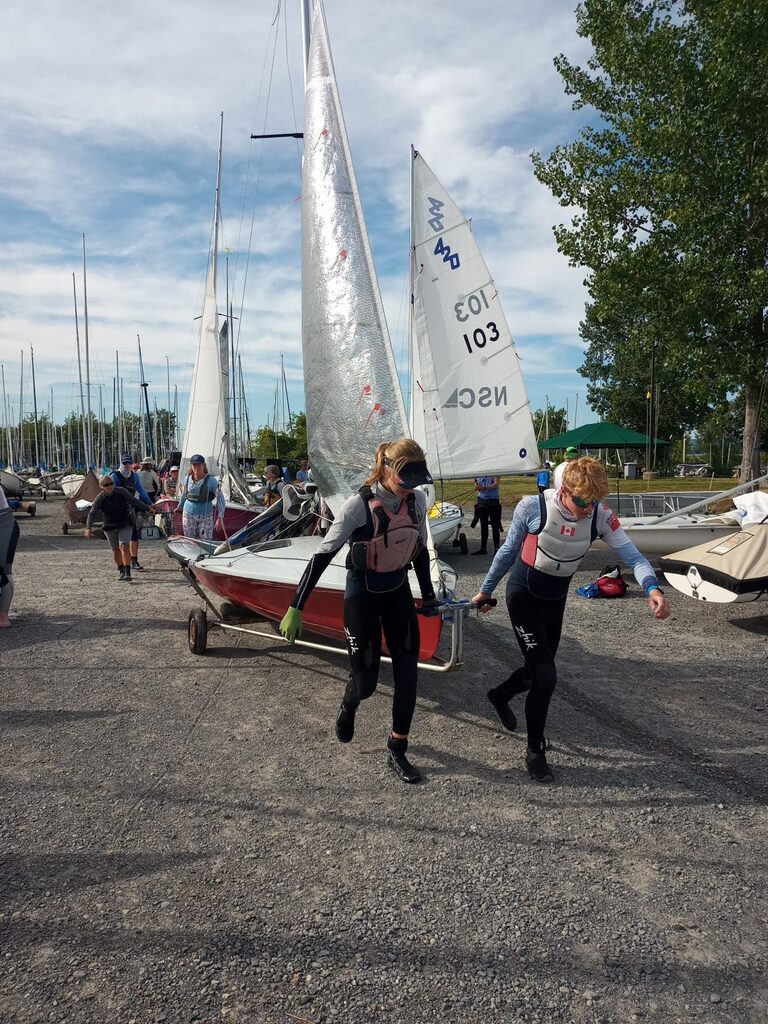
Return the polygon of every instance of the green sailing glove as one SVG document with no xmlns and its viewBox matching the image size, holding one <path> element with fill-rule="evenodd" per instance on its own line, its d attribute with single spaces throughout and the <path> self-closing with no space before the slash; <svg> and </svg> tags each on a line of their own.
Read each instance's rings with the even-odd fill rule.
<svg viewBox="0 0 768 1024">
<path fill-rule="evenodd" d="M 292 644 L 301 636 L 302 630 L 302 612 L 297 608 L 290 606 L 284 616 L 280 623 L 279 628 L 281 635 L 287 639 Z"/>
</svg>

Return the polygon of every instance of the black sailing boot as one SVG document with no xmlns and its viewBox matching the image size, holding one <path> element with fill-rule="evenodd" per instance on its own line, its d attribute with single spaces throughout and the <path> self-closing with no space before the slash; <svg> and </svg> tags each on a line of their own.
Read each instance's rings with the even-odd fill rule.
<svg viewBox="0 0 768 1024">
<path fill-rule="evenodd" d="M 497 687 L 489 690 L 487 693 L 487 698 L 494 708 L 504 728 L 511 732 L 516 731 L 517 721 L 516 716 L 509 705 L 509 699 L 503 692 L 502 687 Z"/>
<path fill-rule="evenodd" d="M 407 740 L 390 736 L 388 740 L 388 763 L 390 767 L 401 780 L 406 783 L 418 783 L 421 779 L 421 775 L 417 768 L 411 764 L 405 756 L 408 744 Z"/>
<path fill-rule="evenodd" d="M 339 709 L 336 721 L 336 734 L 339 741 L 343 743 L 348 743 L 353 739 L 354 733 L 356 711 L 359 705 L 351 705 L 347 704 L 346 700 L 342 699 Z"/>
<path fill-rule="evenodd" d="M 545 753 L 546 747 L 546 742 L 543 738 L 539 741 L 536 741 L 532 747 L 530 739 L 527 747 L 525 757 L 526 764 L 530 777 L 536 781 L 542 783 L 547 783 L 554 782 L 554 776 L 547 762 Z"/>
</svg>

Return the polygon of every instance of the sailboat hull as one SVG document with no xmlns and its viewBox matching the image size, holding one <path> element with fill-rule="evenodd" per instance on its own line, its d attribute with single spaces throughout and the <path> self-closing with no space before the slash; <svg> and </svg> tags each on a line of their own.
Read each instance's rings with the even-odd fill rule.
<svg viewBox="0 0 768 1024">
<path fill-rule="evenodd" d="M 643 555 L 650 556 L 661 556 L 668 555 L 672 552 L 730 535 L 739 525 L 733 521 L 725 522 L 718 517 L 706 516 L 695 517 L 682 515 L 664 523 L 658 524 L 658 516 L 628 518 L 622 517 L 619 521 L 627 536 Z M 598 541 L 594 544 L 596 548 L 603 543 Z"/>
<path fill-rule="evenodd" d="M 169 555 L 186 566 L 203 587 L 219 597 L 272 621 L 279 621 L 288 609 L 306 565 L 320 542 L 320 538 L 301 537 L 287 540 L 267 542 L 255 551 L 237 551 L 217 556 L 208 556 L 206 549 L 188 538 L 168 542 L 166 548 Z M 343 610 L 346 573 L 344 548 L 331 563 L 303 609 L 303 625 L 306 632 L 316 634 L 346 645 L 343 617 Z M 441 635 L 442 619 L 438 617 L 419 617 L 420 637 L 419 660 L 426 661 L 435 656 Z M 419 595 L 418 583 L 411 572 L 410 583 L 414 595 Z"/>
</svg>

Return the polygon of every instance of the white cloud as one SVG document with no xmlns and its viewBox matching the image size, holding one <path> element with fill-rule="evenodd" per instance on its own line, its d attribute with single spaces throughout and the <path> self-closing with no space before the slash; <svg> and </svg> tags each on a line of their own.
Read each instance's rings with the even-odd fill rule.
<svg viewBox="0 0 768 1024">
<path fill-rule="evenodd" d="M 275 6 L 271 2 L 172 0 L 160 6 L 141 0 L 122 7 L 41 0 L 32 7 L 8 6 L 0 46 L 4 72 L 0 134 L 0 214 L 6 231 L 0 259 L 0 355 L 9 385 L 18 386 L 18 350 L 34 344 L 39 388 L 61 388 L 68 400 L 76 375 L 70 272 L 81 273 L 80 232 L 88 236 L 90 306 L 94 363 L 105 386 L 111 387 L 115 348 L 135 374 L 135 334 L 141 333 L 147 367 L 164 397 L 166 354 L 181 391 L 189 384 L 209 241 L 219 110 L 225 110 L 223 204 L 236 310 L 239 314 L 252 209 L 255 216 L 242 325 L 243 364 L 256 405 L 252 417 L 257 423 L 268 413 L 281 351 L 296 405 L 301 405 L 299 196 L 301 187 L 296 143 L 286 140 L 250 145 L 251 130 L 292 130 L 293 120 L 283 34 L 276 47 L 269 114 L 265 117 Z M 548 148 L 577 128 L 551 60 L 561 50 L 581 59 L 585 45 L 575 35 L 571 0 L 549 3 L 546 18 L 531 0 L 491 0 L 481 9 L 431 0 L 374 5 L 345 0 L 327 0 L 327 17 L 344 109 L 395 344 L 402 344 L 404 287 L 407 273 L 408 147 L 414 141 L 472 222 L 505 302 L 508 320 L 532 379 L 564 374 L 573 393 L 584 384 L 574 371 L 581 359 L 577 325 L 583 313 L 582 271 L 570 269 L 556 251 L 550 227 L 565 215 L 533 177 L 529 150 Z M 299 126 L 302 114 L 297 11 L 288 0 L 288 43 Z M 242 191 L 250 153 L 249 190 L 241 217 Z"/>
</svg>

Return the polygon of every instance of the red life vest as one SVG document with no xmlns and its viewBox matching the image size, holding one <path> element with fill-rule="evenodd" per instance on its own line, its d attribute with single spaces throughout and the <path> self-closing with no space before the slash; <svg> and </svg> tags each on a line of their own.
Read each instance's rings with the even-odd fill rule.
<svg viewBox="0 0 768 1024">
<path fill-rule="evenodd" d="M 381 500 L 374 496 L 369 486 L 360 488 L 359 493 L 366 503 L 368 511 L 368 523 L 350 540 L 350 559 L 354 569 L 380 573 L 392 572 L 404 569 L 412 560 L 421 545 L 415 507 L 415 496 L 411 494 L 401 502 L 397 512 L 391 512 Z"/>
</svg>

